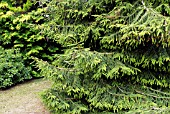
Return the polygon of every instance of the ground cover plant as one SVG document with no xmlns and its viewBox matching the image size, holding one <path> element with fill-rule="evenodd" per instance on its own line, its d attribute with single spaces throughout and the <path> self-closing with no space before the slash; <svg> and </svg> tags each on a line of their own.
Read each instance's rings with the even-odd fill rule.
<svg viewBox="0 0 170 114">
<path fill-rule="evenodd" d="M 51 0 L 47 7 L 46 14 L 48 14 L 49 22 L 43 24 L 40 28 L 42 34 L 48 37 L 48 39 L 62 45 L 63 54 L 55 54 L 56 59 L 52 62 L 44 61 L 37 58 L 34 58 L 37 63 L 37 67 L 41 70 L 42 75 L 54 81 L 52 88 L 45 92 L 42 96 L 43 100 L 54 114 L 59 113 L 65 114 L 106 113 L 120 113 L 169 113 L 170 109 L 170 103 L 169 105 L 170 95 L 169 91 L 170 85 L 170 38 L 169 34 L 170 28 L 170 4 L 168 0 L 123 0 L 61 0 L 58 2 Z"/>
<path fill-rule="evenodd" d="M 19 53 L 19 50 L 11 49 L 6 49 L 6 50 L 1 47 L 0 48 L 0 88 L 4 88 L 9 87 L 16 84 L 24 81 L 25 80 L 31 79 L 33 77 L 29 74 L 31 73 L 31 69 L 30 67 L 26 67 L 24 64 L 23 58 L 21 53 Z"/>
</svg>

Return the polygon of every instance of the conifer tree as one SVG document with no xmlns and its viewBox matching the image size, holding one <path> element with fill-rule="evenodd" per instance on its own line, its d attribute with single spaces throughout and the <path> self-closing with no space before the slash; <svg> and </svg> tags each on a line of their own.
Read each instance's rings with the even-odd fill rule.
<svg viewBox="0 0 170 114">
<path fill-rule="evenodd" d="M 107 113 L 105 114 L 122 113 L 166 113 L 170 112 L 170 95 L 169 91 L 170 87 L 170 4 L 169 0 L 98 0 L 60 0 L 57 2 L 53 0 L 47 4 L 46 13 L 48 16 L 48 22 L 40 26 L 42 33 L 55 42 L 62 45 L 63 54 L 55 54 L 56 59 L 51 63 L 40 60 L 35 58 L 37 65 L 41 71 L 42 75 L 54 81 L 53 87 L 42 94 L 42 96 L 45 102 L 52 112 L 56 114 L 90 114 Z"/>
</svg>

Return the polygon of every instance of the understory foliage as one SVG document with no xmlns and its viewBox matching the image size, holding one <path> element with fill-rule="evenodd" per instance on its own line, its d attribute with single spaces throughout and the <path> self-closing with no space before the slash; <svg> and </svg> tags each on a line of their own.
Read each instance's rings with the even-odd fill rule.
<svg viewBox="0 0 170 114">
<path fill-rule="evenodd" d="M 4 88 L 9 87 L 23 81 L 27 79 L 31 79 L 32 78 L 30 74 L 31 70 L 30 68 L 25 66 L 24 63 L 22 56 L 21 52 L 20 54 L 19 51 L 20 50 L 10 49 L 6 49 L 4 50 L 1 46 L 0 48 L 0 88 Z"/>
<path fill-rule="evenodd" d="M 38 67 L 41 71 L 42 75 L 54 81 L 52 88 L 45 92 L 44 92 L 42 96 L 45 102 L 54 114 L 67 114 L 104 113 L 108 114 L 117 113 L 169 113 L 170 111 L 170 94 L 168 90 L 170 89 L 170 5 L 169 0 L 139 0 L 135 1 L 125 0 L 61 0 L 57 2 L 53 0 L 47 5 L 46 12 L 48 15 L 49 22 L 40 25 L 41 33 L 49 39 L 61 45 L 64 52 L 64 54 L 55 54 L 56 59 L 51 63 L 35 58 Z"/>
<path fill-rule="evenodd" d="M 33 60 L 30 59 L 30 56 L 34 56 L 42 58 L 44 48 L 46 44 L 46 41 L 45 41 L 43 36 L 37 33 L 39 32 L 38 28 L 32 26 L 32 24 L 37 25 L 43 23 L 43 8 L 41 8 L 37 5 L 36 7 L 36 1 L 26 0 L 18 0 L 20 1 L 12 0 L 0 0 L 0 47 L 1 45 L 0 52 L 0 62 L 1 60 L 0 69 L 0 88 L 5 88 L 11 86 L 27 79 L 35 78 L 36 77 L 40 77 L 36 71 L 36 69 L 30 64 Z M 19 50 L 16 54 L 16 50 Z"/>
<path fill-rule="evenodd" d="M 29 57 L 33 56 L 46 60 L 53 60 L 52 53 L 53 53 L 59 50 L 58 45 L 54 42 L 51 43 L 51 40 L 49 40 L 39 32 L 38 24 L 39 25 L 40 25 L 46 21 L 46 15 L 44 15 L 44 9 L 43 4 L 39 3 L 39 1 L 25 0 L 18 0 L 20 1 L 12 0 L 0 0 L 0 45 L 5 49 L 10 49 L 12 48 L 19 49 L 21 54 L 22 54 L 24 60 L 24 64 L 27 66 L 31 65 L 32 69 L 32 73 L 31 75 L 35 77 L 39 77 L 38 73 L 36 72 L 37 68 L 36 70 L 33 65 L 30 64 L 33 60 Z"/>
</svg>

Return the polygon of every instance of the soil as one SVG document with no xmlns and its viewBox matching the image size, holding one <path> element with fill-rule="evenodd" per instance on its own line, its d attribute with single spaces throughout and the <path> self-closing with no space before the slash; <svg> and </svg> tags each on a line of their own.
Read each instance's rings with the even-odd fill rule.
<svg viewBox="0 0 170 114">
<path fill-rule="evenodd" d="M 42 102 L 42 100 L 40 97 L 40 92 L 51 87 L 51 82 L 47 80 L 41 79 L 36 79 L 25 83 L 19 84 L 13 87 L 6 90 L 0 90 L 0 114 L 50 114 L 50 113 L 47 108 L 46 108 Z"/>
</svg>

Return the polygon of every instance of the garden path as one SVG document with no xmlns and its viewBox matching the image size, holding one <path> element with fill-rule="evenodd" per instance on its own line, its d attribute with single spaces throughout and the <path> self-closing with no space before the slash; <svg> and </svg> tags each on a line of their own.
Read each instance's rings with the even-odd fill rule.
<svg viewBox="0 0 170 114">
<path fill-rule="evenodd" d="M 0 114 L 50 114 L 50 113 L 45 107 L 42 102 L 41 98 L 40 97 L 40 92 L 41 92 L 46 89 L 50 87 L 51 85 L 50 81 L 42 79 L 36 79 L 20 84 L 19 84 L 6 90 L 0 90 Z"/>
</svg>

